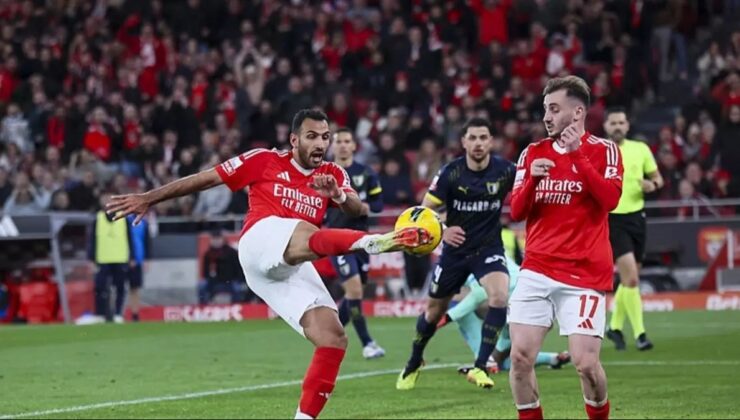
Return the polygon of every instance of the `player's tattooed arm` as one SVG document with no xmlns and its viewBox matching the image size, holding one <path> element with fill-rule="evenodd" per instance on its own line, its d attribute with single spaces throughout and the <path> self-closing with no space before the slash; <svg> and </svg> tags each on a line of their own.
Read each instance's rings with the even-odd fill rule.
<svg viewBox="0 0 740 420">
<path fill-rule="evenodd" d="M 150 207 L 160 202 L 173 198 L 183 196 L 214 187 L 223 183 L 222 179 L 218 174 L 215 169 L 208 169 L 192 175 L 185 177 L 144 193 L 113 196 L 110 201 L 106 205 L 106 212 L 110 214 L 114 214 L 114 220 L 133 214 L 138 215 L 133 224 L 138 224 Z"/>
</svg>

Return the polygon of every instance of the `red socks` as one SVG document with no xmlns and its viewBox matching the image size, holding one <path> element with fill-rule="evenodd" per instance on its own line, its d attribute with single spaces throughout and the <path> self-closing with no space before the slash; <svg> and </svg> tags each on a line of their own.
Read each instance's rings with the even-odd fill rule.
<svg viewBox="0 0 740 420">
<path fill-rule="evenodd" d="M 345 349 L 326 347 L 319 347 L 315 351 L 312 361 L 307 370 L 302 387 L 302 393 L 299 405 L 299 411 L 312 417 L 317 418 L 327 401 L 335 386 L 336 379 L 339 372 L 340 366 L 345 354 Z"/>
<path fill-rule="evenodd" d="M 589 420 L 608 420 L 609 416 L 610 406 L 608 399 L 601 407 L 596 407 L 588 403 L 585 404 L 585 409 Z M 519 420 L 543 420 L 543 412 L 541 406 L 538 405 L 536 408 L 532 408 L 518 409 L 518 416 Z"/>
<path fill-rule="evenodd" d="M 351 252 L 351 246 L 358 240 L 367 234 L 366 232 L 348 229 L 324 229 L 316 232 L 309 238 L 308 245 L 312 252 L 322 257 L 346 254 Z"/>
<path fill-rule="evenodd" d="M 587 415 L 590 420 L 608 420 L 609 416 L 610 406 L 608 399 L 605 404 L 599 407 L 596 407 L 587 403 L 585 404 L 585 408 Z"/>
<path fill-rule="evenodd" d="M 543 412 L 541 406 L 535 408 L 521 409 L 518 410 L 518 416 L 519 420 L 543 420 Z"/>
</svg>

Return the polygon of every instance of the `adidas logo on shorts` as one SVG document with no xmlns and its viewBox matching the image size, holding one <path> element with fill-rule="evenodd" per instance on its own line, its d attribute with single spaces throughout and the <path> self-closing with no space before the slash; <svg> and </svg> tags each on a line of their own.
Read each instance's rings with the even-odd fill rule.
<svg viewBox="0 0 740 420">
<path fill-rule="evenodd" d="M 594 329 L 591 319 L 587 319 L 583 321 L 578 325 L 578 328 L 583 329 L 588 329 L 592 330 Z"/>
</svg>

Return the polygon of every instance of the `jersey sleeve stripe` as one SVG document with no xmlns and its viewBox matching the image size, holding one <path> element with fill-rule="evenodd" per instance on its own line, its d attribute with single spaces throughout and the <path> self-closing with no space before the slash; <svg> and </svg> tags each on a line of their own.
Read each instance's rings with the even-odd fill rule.
<svg viewBox="0 0 740 420">
<path fill-rule="evenodd" d="M 425 198 L 432 202 L 436 205 L 439 205 L 443 204 L 443 201 L 429 192 L 427 192 L 425 196 Z"/>
<path fill-rule="evenodd" d="M 605 146 L 606 150 L 607 166 L 617 166 L 619 157 L 619 152 L 618 152 L 616 144 L 613 142 L 593 136 L 590 136 L 588 140 L 591 144 L 601 144 Z"/>
<path fill-rule="evenodd" d="M 262 148 L 258 148 L 258 149 L 251 150 L 244 153 L 241 156 L 242 161 L 246 161 L 251 158 L 261 153 L 270 152 L 274 153 L 276 152 L 272 151 Z"/>
<path fill-rule="evenodd" d="M 523 167 L 525 164 L 526 160 L 526 156 L 530 146 L 528 145 L 522 152 L 517 162 L 517 167 Z"/>
<path fill-rule="evenodd" d="M 610 149 L 611 155 L 610 166 L 617 166 L 618 157 L 619 155 L 616 146 L 613 142 L 609 142 L 608 145 L 609 151 Z"/>
</svg>

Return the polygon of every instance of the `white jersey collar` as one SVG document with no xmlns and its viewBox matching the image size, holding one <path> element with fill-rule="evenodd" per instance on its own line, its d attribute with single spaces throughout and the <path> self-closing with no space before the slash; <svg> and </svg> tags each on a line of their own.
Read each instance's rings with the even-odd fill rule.
<svg viewBox="0 0 740 420">
<path fill-rule="evenodd" d="M 311 175 L 314 171 L 314 169 L 308 169 L 304 168 L 292 157 L 291 156 L 290 162 L 297 170 L 305 176 Z"/>
<path fill-rule="evenodd" d="M 566 149 L 563 147 L 559 145 L 557 141 L 553 139 L 552 146 L 553 148 L 557 153 L 562 155 L 566 153 Z"/>
</svg>

